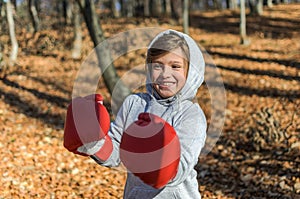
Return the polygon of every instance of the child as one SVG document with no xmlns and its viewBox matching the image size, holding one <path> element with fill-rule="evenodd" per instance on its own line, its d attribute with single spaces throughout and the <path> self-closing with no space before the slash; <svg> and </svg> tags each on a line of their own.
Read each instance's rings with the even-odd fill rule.
<svg viewBox="0 0 300 199">
<path fill-rule="evenodd" d="M 115 121 L 111 123 L 109 131 L 102 133 L 98 140 L 88 143 L 88 141 L 80 142 L 75 146 L 74 136 L 66 135 L 70 134 L 68 124 L 68 115 L 65 128 L 65 137 L 64 144 L 67 149 L 75 153 L 83 155 L 90 155 L 98 163 L 104 166 L 117 166 L 121 163 L 120 153 L 122 146 L 131 147 L 138 146 L 137 143 L 125 143 L 124 132 L 134 123 L 143 125 L 140 120 L 144 120 L 140 113 L 150 113 L 164 121 L 169 125 L 164 135 L 169 136 L 171 131 L 175 132 L 180 144 L 178 149 L 176 145 L 170 150 L 179 151 L 179 160 L 176 168 L 169 171 L 173 175 L 167 176 L 168 182 L 163 187 L 155 188 L 148 181 L 147 170 L 143 176 L 136 175 L 133 171 L 128 173 L 124 194 L 124 199 L 146 199 L 150 198 L 167 199 L 175 198 L 192 199 L 201 198 L 198 188 L 197 173 L 194 169 L 206 138 L 206 120 L 202 110 L 198 104 L 193 102 L 195 96 L 204 79 L 204 62 L 202 54 L 196 43 L 188 35 L 172 30 L 167 30 L 158 34 L 151 42 L 148 49 L 146 62 L 147 68 L 146 93 L 133 94 L 127 97 L 121 107 L 116 117 Z M 80 139 L 85 136 L 83 133 L 79 135 Z M 73 144 L 73 148 L 69 147 Z"/>
</svg>

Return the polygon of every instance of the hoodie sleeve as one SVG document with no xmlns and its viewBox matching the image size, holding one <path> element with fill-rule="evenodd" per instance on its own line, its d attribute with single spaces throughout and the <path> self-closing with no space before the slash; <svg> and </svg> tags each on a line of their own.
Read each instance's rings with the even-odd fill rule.
<svg viewBox="0 0 300 199">
<path fill-rule="evenodd" d="M 115 121 L 111 122 L 111 124 L 110 129 L 108 134 L 112 140 L 113 146 L 113 150 L 110 156 L 106 161 L 96 160 L 97 163 L 103 166 L 111 167 L 118 166 L 120 163 L 119 147 L 125 126 L 128 119 L 128 115 L 129 111 L 134 103 L 132 102 L 133 98 L 134 97 L 130 96 L 125 99 L 125 100 L 119 110 L 117 115 L 115 119 Z"/>
<path fill-rule="evenodd" d="M 175 186 L 181 183 L 187 179 L 193 170 L 198 161 L 198 158 L 203 147 L 205 143 L 206 135 L 206 131 L 207 125 L 205 116 L 198 104 L 194 104 L 189 110 L 187 110 L 181 119 L 175 123 L 174 127 L 176 131 L 180 141 L 181 147 L 181 155 L 177 173 L 175 177 L 167 186 Z"/>
</svg>

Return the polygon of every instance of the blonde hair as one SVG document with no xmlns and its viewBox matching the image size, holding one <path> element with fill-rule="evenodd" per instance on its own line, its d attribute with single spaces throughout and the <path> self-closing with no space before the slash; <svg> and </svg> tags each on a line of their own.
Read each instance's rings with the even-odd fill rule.
<svg viewBox="0 0 300 199">
<path fill-rule="evenodd" d="M 183 38 L 175 33 L 169 32 L 171 33 L 165 34 L 157 39 L 148 50 L 146 62 L 147 64 L 152 63 L 152 60 L 165 54 L 177 48 L 181 48 L 182 51 L 185 57 L 184 57 L 189 64 L 190 54 L 188 45 L 184 38 Z"/>
</svg>

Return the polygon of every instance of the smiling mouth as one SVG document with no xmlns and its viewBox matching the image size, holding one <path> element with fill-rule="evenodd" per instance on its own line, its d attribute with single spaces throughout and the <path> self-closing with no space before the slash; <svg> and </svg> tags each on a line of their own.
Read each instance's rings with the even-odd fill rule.
<svg viewBox="0 0 300 199">
<path fill-rule="evenodd" d="M 157 89 L 164 90 L 169 90 L 176 84 L 173 82 L 158 82 L 154 84 L 159 88 Z"/>
<path fill-rule="evenodd" d="M 157 84 L 155 85 L 162 86 L 170 86 L 176 84 L 173 82 L 158 82 L 154 84 Z"/>
</svg>

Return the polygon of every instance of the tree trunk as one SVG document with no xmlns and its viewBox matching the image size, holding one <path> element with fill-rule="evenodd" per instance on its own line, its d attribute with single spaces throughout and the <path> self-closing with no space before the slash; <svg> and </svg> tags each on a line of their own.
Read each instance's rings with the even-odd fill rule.
<svg viewBox="0 0 300 199">
<path fill-rule="evenodd" d="M 263 15 L 263 0 L 258 0 L 256 7 L 257 13 L 259 16 Z"/>
<path fill-rule="evenodd" d="M 120 5 L 118 0 L 112 0 L 111 7 L 111 9 L 115 18 L 117 18 L 121 16 L 120 9 Z"/>
<path fill-rule="evenodd" d="M 63 9 L 64 21 L 66 25 L 69 24 L 71 24 L 72 14 L 72 4 L 70 0 L 63 0 L 62 5 L 63 3 Z"/>
<path fill-rule="evenodd" d="M 211 6 L 210 7 L 209 0 L 204 0 L 204 10 L 209 10 Z"/>
<path fill-rule="evenodd" d="M 13 7 L 13 9 L 17 11 L 17 0 L 11 0 L 11 3 Z"/>
<path fill-rule="evenodd" d="M 81 57 L 82 39 L 81 22 L 80 18 L 80 14 L 78 4 L 75 4 L 73 9 L 73 13 L 74 29 L 74 40 L 72 52 L 72 58 L 75 59 L 80 59 Z"/>
<path fill-rule="evenodd" d="M 281 1 L 279 0 L 275 0 L 273 1 L 275 5 L 279 5 Z"/>
<path fill-rule="evenodd" d="M 249 44 L 249 40 L 247 39 L 246 30 L 246 17 L 245 4 L 245 0 L 240 0 L 240 30 L 241 44 L 243 45 L 247 45 Z"/>
<path fill-rule="evenodd" d="M 0 18 L 1 22 L 0 20 L 0 26 L 2 23 L 2 18 L 4 18 L 5 14 L 4 9 L 5 9 L 3 5 L 3 0 L 0 0 Z"/>
<path fill-rule="evenodd" d="M 171 3 L 172 7 L 172 15 L 174 16 L 171 16 L 177 20 L 182 18 L 182 1 L 180 0 L 173 0 L 171 1 L 172 5 Z"/>
<path fill-rule="evenodd" d="M 166 16 L 169 16 L 167 17 L 171 16 L 171 0 L 165 0 L 165 12 Z"/>
<path fill-rule="evenodd" d="M 126 9 L 126 3 L 124 1 L 126 0 L 120 0 L 121 10 L 121 16 L 127 16 L 127 10 L 126 12 L 127 7 Z"/>
<path fill-rule="evenodd" d="M 255 15 L 256 13 L 254 12 L 256 12 L 255 8 L 256 2 L 256 0 L 249 0 L 249 3 L 250 15 Z"/>
<path fill-rule="evenodd" d="M 39 31 L 40 27 L 40 24 L 38 15 L 36 7 L 36 4 L 34 0 L 28 0 L 28 4 L 29 12 L 33 26 L 34 30 L 35 33 Z"/>
<path fill-rule="evenodd" d="M 41 5 L 40 7 L 41 0 L 34 0 L 34 4 L 37 11 L 38 14 L 41 10 Z"/>
<path fill-rule="evenodd" d="M 125 16 L 129 17 L 133 17 L 134 15 L 134 2 L 136 1 L 132 0 L 127 0 L 127 3 L 125 3 L 126 7 L 127 15 Z"/>
<path fill-rule="evenodd" d="M 105 38 L 99 22 L 95 11 L 95 7 L 93 1 L 87 0 L 77 0 L 78 3 L 82 12 L 92 40 L 94 44 L 95 49 L 99 66 L 102 72 L 102 76 L 104 80 L 106 87 L 111 95 L 114 91 L 114 93 L 118 93 L 118 98 L 112 99 L 115 104 L 119 107 L 122 103 L 126 96 L 127 96 L 131 93 L 129 89 L 122 83 L 120 83 L 121 81 L 112 62 L 112 60 L 108 45 L 106 48 L 107 43 L 105 42 Z M 99 49 L 96 45 L 101 44 L 104 48 Z M 118 87 L 115 88 L 116 83 L 118 83 Z M 114 95 L 111 96 L 114 97 Z"/>
<path fill-rule="evenodd" d="M 150 17 L 150 7 L 149 2 L 150 4 L 149 0 L 144 0 L 144 16 L 148 17 L 149 15 Z"/>
<path fill-rule="evenodd" d="M 0 73 L 2 69 L 5 64 L 4 64 L 2 52 L 2 46 L 0 42 Z"/>
<path fill-rule="evenodd" d="M 251 0 L 249 1 L 250 13 L 252 15 L 257 15 L 261 16 L 263 13 L 263 0 Z"/>
<path fill-rule="evenodd" d="M 274 7 L 273 6 L 273 0 L 267 0 L 267 6 L 270 8 Z"/>
<path fill-rule="evenodd" d="M 62 9 L 63 11 L 61 0 L 55 0 L 54 4 L 55 6 L 55 11 L 57 19 L 59 21 L 59 25 L 61 22 L 61 13 L 63 12 Z"/>
<path fill-rule="evenodd" d="M 12 46 L 12 51 L 11 49 L 10 57 L 8 65 L 11 66 L 13 66 L 15 63 L 17 59 L 18 51 L 18 44 L 15 33 L 15 28 L 13 16 L 13 8 L 11 3 L 10 0 L 7 0 L 7 18 L 9 29 L 10 38 Z"/>
<path fill-rule="evenodd" d="M 222 8 L 222 4 L 221 1 L 215 0 L 213 0 L 213 8 L 219 10 Z"/>
<path fill-rule="evenodd" d="M 230 0 L 226 0 L 226 7 L 227 9 L 231 9 L 231 4 Z"/>
<path fill-rule="evenodd" d="M 237 0 L 228 0 L 229 4 L 229 9 L 233 10 L 238 8 L 237 4 Z"/>
<path fill-rule="evenodd" d="M 189 34 L 189 2 L 188 0 L 184 0 L 183 13 L 183 25 L 184 33 Z"/>
<path fill-rule="evenodd" d="M 157 17 L 161 16 L 163 8 L 162 10 L 162 4 L 161 0 L 152 0 L 152 8 L 151 10 L 152 16 Z"/>
</svg>

